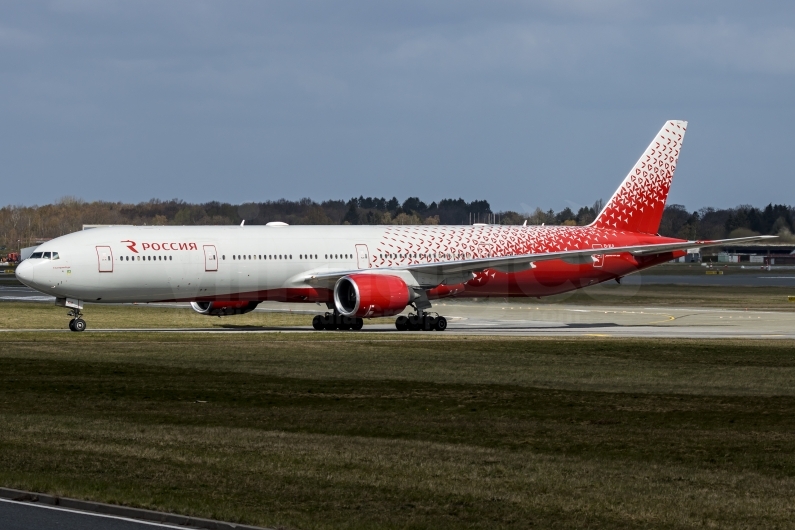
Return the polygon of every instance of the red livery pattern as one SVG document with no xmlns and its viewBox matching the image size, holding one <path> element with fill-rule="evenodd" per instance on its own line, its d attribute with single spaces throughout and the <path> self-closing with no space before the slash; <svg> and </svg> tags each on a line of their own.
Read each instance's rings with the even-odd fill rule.
<svg viewBox="0 0 795 530">
<path fill-rule="evenodd" d="M 597 228 L 615 229 L 654 235 L 658 229 L 674 174 L 686 128 L 686 123 L 670 121 L 663 128 L 638 161 L 614 194 L 594 223 Z"/>
</svg>

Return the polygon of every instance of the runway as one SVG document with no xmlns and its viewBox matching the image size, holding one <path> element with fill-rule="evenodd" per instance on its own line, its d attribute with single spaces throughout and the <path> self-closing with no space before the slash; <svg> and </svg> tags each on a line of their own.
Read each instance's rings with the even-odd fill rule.
<svg viewBox="0 0 795 530">
<path fill-rule="evenodd" d="M 434 307 L 449 320 L 446 332 L 398 332 L 392 324 L 367 324 L 361 332 L 341 331 L 314 331 L 310 325 L 312 313 L 303 308 L 300 314 L 306 313 L 307 326 L 285 326 L 279 327 L 237 326 L 231 316 L 218 326 L 199 328 L 91 328 L 90 323 L 86 333 L 127 333 L 131 332 L 228 334 L 247 333 L 278 333 L 357 334 L 366 332 L 387 335 L 442 337 L 464 336 L 525 337 L 614 337 L 795 339 L 795 312 L 749 311 L 702 308 L 664 308 L 621 306 L 584 306 L 554 305 L 548 306 L 504 305 L 488 302 L 468 304 L 453 302 Z M 27 332 L 72 333 L 66 329 L 41 329 L 15 330 L 7 329 L 0 332 Z M 265 312 L 270 309 L 266 307 L 259 310 Z"/>
<path fill-rule="evenodd" d="M 450 326 L 448 330 L 459 334 L 507 336 L 582 336 L 625 337 L 694 338 L 782 338 L 795 339 L 795 313 L 788 312 L 728 310 L 708 308 L 667 308 L 620 306 L 585 306 L 553 305 L 539 306 L 512 304 L 476 304 L 457 303 L 441 305 L 437 308 L 442 314 L 449 315 Z"/>
<path fill-rule="evenodd" d="M 56 506 L 52 506 L 0 499 L 0 518 L 3 530 L 23 530 L 46 529 L 73 530 L 134 530 L 183 529 L 188 527 L 151 522 L 141 521 L 126 518 L 92 513 L 68 509 Z"/>
<path fill-rule="evenodd" d="M 433 309 L 447 318 L 449 326 L 446 332 L 398 332 L 391 323 L 367 324 L 363 331 L 382 334 L 396 334 L 434 336 L 456 336 L 473 335 L 526 337 L 541 336 L 560 336 L 688 338 L 744 338 L 795 339 L 795 312 L 726 309 L 697 307 L 643 307 L 627 305 L 609 305 L 533 304 L 531 299 L 513 299 L 506 301 L 495 300 L 479 302 L 463 300 L 453 300 L 435 303 Z M 92 329 L 90 315 L 88 333 L 96 332 L 259 333 L 275 332 L 290 333 L 313 331 L 310 325 L 312 315 L 325 311 L 325 307 L 303 304 L 285 304 L 273 302 L 262 302 L 256 312 L 287 312 L 306 315 L 306 326 L 274 327 L 243 326 L 235 325 L 234 317 L 225 318 L 222 325 L 217 325 L 217 320 L 208 320 L 207 327 L 198 328 Z M 15 301 L 35 301 L 52 303 L 53 299 L 26 287 L 17 285 L 0 285 L 0 300 Z M 30 330 L 39 332 L 70 333 L 66 328 Z M 180 307 L 189 310 L 187 304 L 152 304 L 158 306 Z M 782 276 L 781 280 L 795 284 L 795 277 Z M 344 331 L 323 331 L 318 333 L 353 333 Z M 20 330 L 0 329 L 7 332 Z"/>
</svg>

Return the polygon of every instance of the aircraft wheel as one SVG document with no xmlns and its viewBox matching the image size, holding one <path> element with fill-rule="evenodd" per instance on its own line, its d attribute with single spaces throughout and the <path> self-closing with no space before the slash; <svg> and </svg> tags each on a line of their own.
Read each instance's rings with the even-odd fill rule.
<svg viewBox="0 0 795 530">
<path fill-rule="evenodd" d="M 406 316 L 400 315 L 402 316 L 398 316 L 395 322 L 396 329 L 399 331 L 404 331 L 408 330 L 408 319 Z"/>
<path fill-rule="evenodd" d="M 362 330 L 363 326 L 363 319 L 359 318 L 356 318 L 354 323 L 351 328 L 352 329 L 356 331 Z"/>
<path fill-rule="evenodd" d="M 324 329 L 324 325 L 323 318 L 321 315 L 317 315 L 313 318 L 312 323 L 312 325 L 315 330 L 322 330 Z"/>
<path fill-rule="evenodd" d="M 71 331 L 75 331 L 74 326 L 75 319 L 71 319 L 69 322 L 68 326 Z"/>
<path fill-rule="evenodd" d="M 85 330 L 86 328 L 86 323 L 83 319 L 77 318 L 79 319 L 75 319 L 73 324 L 72 329 L 77 332 L 81 332 Z"/>
<path fill-rule="evenodd" d="M 422 317 L 418 316 L 413 317 L 408 317 L 408 330 L 413 331 L 420 331 L 422 328 Z"/>
<path fill-rule="evenodd" d="M 421 329 L 424 331 L 430 331 L 435 329 L 436 319 L 428 315 L 423 315 L 421 322 Z"/>
<path fill-rule="evenodd" d="M 435 319 L 434 327 L 436 331 L 443 331 L 447 329 L 447 321 L 445 317 L 441 316 L 440 316 Z"/>
</svg>

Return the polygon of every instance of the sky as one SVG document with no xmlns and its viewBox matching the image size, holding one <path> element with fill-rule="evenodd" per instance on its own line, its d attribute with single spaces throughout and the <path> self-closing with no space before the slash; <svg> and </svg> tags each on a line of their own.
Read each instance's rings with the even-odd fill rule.
<svg viewBox="0 0 795 530">
<path fill-rule="evenodd" d="M 0 206 L 46 204 L 63 197 L 128 202 L 176 198 L 191 202 L 222 201 L 236 203 L 308 197 L 317 201 L 358 196 L 485 199 L 497 210 L 563 209 L 609 198 L 667 119 L 690 121 L 669 199 L 690 209 L 795 202 L 793 159 L 795 134 L 795 2 L 566 0 L 537 1 L 240 1 L 233 2 L 175 1 L 56 0 L 48 2 L 0 0 Z"/>
</svg>

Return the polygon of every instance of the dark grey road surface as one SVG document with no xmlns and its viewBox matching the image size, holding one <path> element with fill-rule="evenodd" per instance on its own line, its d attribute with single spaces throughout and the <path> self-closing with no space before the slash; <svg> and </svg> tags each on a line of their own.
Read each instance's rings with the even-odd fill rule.
<svg viewBox="0 0 795 530">
<path fill-rule="evenodd" d="M 13 301 L 36 302 L 49 302 L 54 303 L 55 298 L 41 293 L 23 285 L 13 282 L 4 281 L 0 283 L 0 301 Z"/>
<path fill-rule="evenodd" d="M 110 516 L 100 515 L 63 509 L 55 506 L 27 503 L 0 499 L 0 529 L 5 530 L 151 530 L 160 528 L 177 529 L 184 529 L 188 527 L 138 521 Z"/>
<path fill-rule="evenodd" d="M 699 275 L 679 275 L 663 274 L 659 275 L 649 274 L 633 274 L 622 279 L 622 285 L 672 285 L 721 286 L 778 287 L 786 287 L 795 288 L 795 271 L 788 270 L 780 272 L 768 272 L 733 274 L 729 273 L 722 275 L 707 275 L 705 272 Z"/>
</svg>

